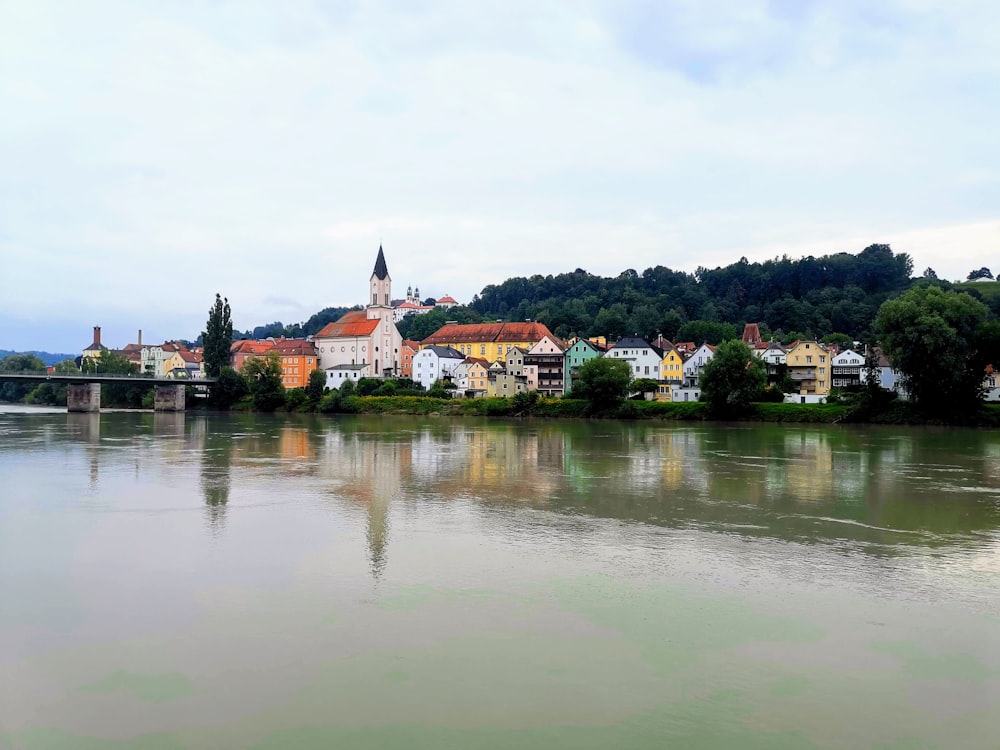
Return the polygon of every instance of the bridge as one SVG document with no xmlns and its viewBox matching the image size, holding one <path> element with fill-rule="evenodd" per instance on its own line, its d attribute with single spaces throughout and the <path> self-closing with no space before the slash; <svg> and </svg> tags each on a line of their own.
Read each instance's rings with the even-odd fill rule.
<svg viewBox="0 0 1000 750">
<path fill-rule="evenodd" d="M 217 382 L 217 378 L 178 379 L 164 378 L 140 374 L 62 373 L 53 373 L 33 371 L 21 371 L 19 372 L 0 372 L 0 382 L 45 383 L 63 383 L 67 385 L 67 407 L 69 412 L 98 412 L 100 408 L 101 383 L 122 384 L 150 385 L 155 387 L 154 398 L 154 411 L 173 412 L 185 411 L 185 385 L 211 385 Z"/>
</svg>

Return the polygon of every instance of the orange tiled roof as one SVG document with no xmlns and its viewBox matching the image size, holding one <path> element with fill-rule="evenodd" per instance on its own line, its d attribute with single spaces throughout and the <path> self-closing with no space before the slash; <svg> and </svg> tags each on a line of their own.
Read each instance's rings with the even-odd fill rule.
<svg viewBox="0 0 1000 750">
<path fill-rule="evenodd" d="M 262 355 L 274 348 L 274 343 L 270 341 L 241 340 L 233 343 L 231 347 L 231 354 Z"/>
<path fill-rule="evenodd" d="M 316 334 L 313 338 L 332 338 L 366 336 L 372 333 L 377 327 L 380 322 L 378 318 L 369 320 L 365 311 L 360 310 L 346 312 L 339 320 L 328 324 Z"/>
<path fill-rule="evenodd" d="M 193 352 L 183 349 L 178 352 L 182 359 L 187 363 L 201 363 L 203 360 L 202 354 Z"/>
<path fill-rule="evenodd" d="M 545 325 L 537 322 L 507 323 L 471 324 L 447 324 L 421 342 L 424 346 L 437 344 L 456 343 L 507 342 L 538 342 L 546 335 L 555 340 L 554 336 Z"/>
<path fill-rule="evenodd" d="M 313 342 L 302 339 L 283 339 L 275 343 L 275 349 L 280 355 L 287 356 L 317 356 L 316 346 Z"/>
<path fill-rule="evenodd" d="M 414 352 L 418 351 L 420 347 L 420 342 L 412 340 L 405 340 L 405 338 L 402 342 L 402 346 L 411 348 Z"/>
</svg>

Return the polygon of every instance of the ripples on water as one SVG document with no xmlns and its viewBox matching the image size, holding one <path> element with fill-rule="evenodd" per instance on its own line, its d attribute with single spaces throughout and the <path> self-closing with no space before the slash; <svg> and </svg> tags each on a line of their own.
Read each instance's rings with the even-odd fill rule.
<svg viewBox="0 0 1000 750">
<path fill-rule="evenodd" d="M 0 715 L 0 744 L 33 747 L 128 741 L 138 746 L 465 747 L 732 747 L 991 746 L 1000 700 L 997 592 L 1000 588 L 1000 439 L 993 432 L 757 426 L 726 427 L 482 422 L 393 418 L 342 419 L 142 414 L 13 414 L 0 411 L 0 595 L 0 666 L 19 690 Z"/>
</svg>

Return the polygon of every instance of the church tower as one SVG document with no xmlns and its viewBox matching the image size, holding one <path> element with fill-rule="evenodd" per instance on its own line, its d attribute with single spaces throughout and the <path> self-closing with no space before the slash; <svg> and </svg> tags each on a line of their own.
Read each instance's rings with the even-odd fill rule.
<svg viewBox="0 0 1000 750">
<path fill-rule="evenodd" d="M 383 248 L 380 244 L 375 266 L 370 279 L 370 303 L 366 309 L 367 320 L 378 320 L 379 324 L 372 332 L 372 360 L 375 377 L 398 374 L 399 370 L 399 362 L 402 339 L 395 325 L 391 297 L 391 278 L 388 273 Z"/>
<path fill-rule="evenodd" d="M 380 243 L 378 254 L 373 273 L 370 279 L 370 290 L 371 300 L 368 317 L 370 319 L 382 317 L 379 313 L 372 314 L 371 308 L 385 307 L 391 309 L 391 277 L 389 276 L 383 250 Z"/>
</svg>

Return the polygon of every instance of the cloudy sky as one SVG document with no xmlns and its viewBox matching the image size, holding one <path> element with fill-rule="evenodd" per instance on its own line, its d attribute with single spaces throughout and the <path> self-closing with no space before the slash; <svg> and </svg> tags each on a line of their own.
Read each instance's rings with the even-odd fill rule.
<svg viewBox="0 0 1000 750">
<path fill-rule="evenodd" d="M 484 286 L 514 276 L 584 269 L 604 276 L 660 264 L 683 270 L 772 257 L 858 250 L 884 241 L 947 278 L 964 278 L 971 268 L 1000 266 L 1000 3 L 914 0 L 815 2 L 810 0 L 483 2 L 256 0 L 0 0 L 0 348 L 79 352 L 100 324 L 111 347 L 129 343 L 141 327 L 146 341 L 198 336 L 217 290 L 230 298 L 236 328 L 302 320 L 323 307 L 363 302 L 379 242 L 384 245 L 396 297 L 414 283 L 425 297 L 450 294 L 465 303 Z"/>
</svg>

